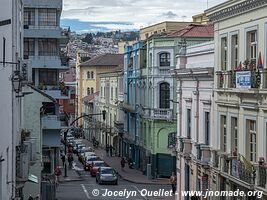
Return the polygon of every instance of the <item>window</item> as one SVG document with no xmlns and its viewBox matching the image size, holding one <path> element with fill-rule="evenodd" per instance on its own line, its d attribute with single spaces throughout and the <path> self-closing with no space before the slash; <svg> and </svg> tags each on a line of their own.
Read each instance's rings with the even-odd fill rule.
<svg viewBox="0 0 267 200">
<path fill-rule="evenodd" d="M 95 93 L 94 92 L 94 88 L 91 88 L 91 94 Z"/>
<path fill-rule="evenodd" d="M 92 70 L 91 75 L 91 79 L 94 79 L 94 72 Z"/>
<path fill-rule="evenodd" d="M 91 78 L 90 74 L 91 75 L 90 71 L 88 71 L 87 74 L 87 79 L 90 79 Z"/>
<path fill-rule="evenodd" d="M 165 82 L 166 83 L 161 83 L 160 86 L 160 108 L 170 108 L 170 88 L 169 84 Z"/>
<path fill-rule="evenodd" d="M 251 61 L 255 63 L 256 63 L 257 51 L 257 32 L 255 31 L 251 31 L 247 33 L 247 59 L 248 57 L 249 61 Z"/>
<path fill-rule="evenodd" d="M 39 18 L 39 26 L 56 26 L 58 25 L 57 18 L 57 13 L 56 9 L 40 9 L 38 10 Z"/>
<path fill-rule="evenodd" d="M 204 121 L 205 119 L 205 144 L 208 145 L 210 144 L 210 114 L 209 112 L 205 112 L 204 116 L 205 115 Z"/>
<path fill-rule="evenodd" d="M 191 138 L 191 109 L 187 109 L 187 138 Z"/>
<path fill-rule="evenodd" d="M 256 121 L 254 120 L 247 120 L 246 126 L 247 124 L 247 129 L 249 141 L 249 157 L 250 161 L 255 163 L 256 162 L 257 162 L 256 158 L 257 146 L 256 127 Z"/>
<path fill-rule="evenodd" d="M 57 46 L 57 40 L 55 39 L 39 39 L 38 42 L 39 56 L 56 56 L 58 55 Z"/>
<path fill-rule="evenodd" d="M 39 83 L 42 85 L 57 85 L 58 81 L 57 78 L 58 80 L 57 75 L 57 71 L 52 69 L 40 69 L 39 72 Z"/>
<path fill-rule="evenodd" d="M 236 34 L 237 35 L 232 35 L 232 45 L 231 43 L 232 47 L 231 45 L 232 51 L 231 49 L 232 60 L 231 65 L 232 69 L 236 69 L 238 67 L 239 63 L 239 59 L 238 44 L 238 35 Z"/>
<path fill-rule="evenodd" d="M 228 38 L 224 37 L 222 38 L 221 39 L 221 68 L 223 71 L 227 70 L 227 39 Z"/>
<path fill-rule="evenodd" d="M 91 91 L 89 87 L 87 89 L 87 96 L 89 96 Z"/>
<path fill-rule="evenodd" d="M 170 66 L 170 54 L 168 53 L 161 53 L 159 56 L 160 62 L 160 66 Z"/>
<path fill-rule="evenodd" d="M 115 97 L 117 100 L 118 96 L 118 88 L 116 86 L 115 91 Z"/>
<path fill-rule="evenodd" d="M 168 138 L 168 147 L 170 148 L 174 148 L 176 144 L 176 137 L 177 133 L 175 132 L 171 132 L 173 133 L 169 133 Z"/>
<path fill-rule="evenodd" d="M 24 40 L 24 53 L 25 59 L 29 57 L 27 56 L 34 56 L 35 53 L 34 48 L 34 39 L 26 38 Z"/>
<path fill-rule="evenodd" d="M 34 26 L 35 24 L 35 10 L 32 8 L 24 8 L 24 25 L 30 25 Z"/>
<path fill-rule="evenodd" d="M 227 133 L 226 120 L 226 116 L 222 115 L 221 116 L 221 147 L 222 151 L 226 152 L 227 148 Z"/>
<path fill-rule="evenodd" d="M 238 130 L 237 117 L 231 117 L 231 132 L 232 140 L 231 138 L 232 142 L 231 140 L 232 146 L 232 151 L 235 151 L 233 150 L 238 149 Z"/>
</svg>

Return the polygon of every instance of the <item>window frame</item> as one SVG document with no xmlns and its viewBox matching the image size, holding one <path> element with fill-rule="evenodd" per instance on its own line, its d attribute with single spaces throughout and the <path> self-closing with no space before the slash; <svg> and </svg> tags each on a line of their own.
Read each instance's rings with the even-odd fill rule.
<svg viewBox="0 0 267 200">
<path fill-rule="evenodd" d="M 159 108 L 164 109 L 170 109 L 170 84 L 167 82 L 161 82 L 159 85 Z M 166 88 L 163 88 L 164 84 Z"/>
<path fill-rule="evenodd" d="M 170 60 L 171 62 L 171 54 L 168 52 L 163 52 L 159 53 L 159 66 L 162 67 L 169 67 L 171 63 Z"/>
<path fill-rule="evenodd" d="M 225 36 L 222 36 L 221 39 L 221 56 L 220 54 L 221 58 L 220 56 L 221 60 L 221 69 L 222 71 L 226 71 L 227 70 L 228 58 L 228 38 L 225 34 Z"/>
</svg>

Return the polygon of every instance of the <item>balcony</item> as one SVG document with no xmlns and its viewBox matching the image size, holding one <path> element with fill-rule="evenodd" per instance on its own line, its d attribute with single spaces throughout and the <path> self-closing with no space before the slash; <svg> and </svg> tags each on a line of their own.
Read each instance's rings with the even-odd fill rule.
<svg viewBox="0 0 267 200">
<path fill-rule="evenodd" d="M 24 28 L 24 37 L 29 38 L 54 38 L 61 39 L 62 37 L 62 32 L 60 27 L 58 26 L 37 26 L 25 25 Z"/>
<path fill-rule="evenodd" d="M 173 110 L 171 109 L 152 109 L 151 112 L 151 117 L 155 119 L 160 119 L 171 120 L 173 117 Z"/>
<path fill-rule="evenodd" d="M 60 10 L 62 9 L 62 2 L 64 1 L 60 0 L 52 0 L 54 1 L 46 0 L 37 0 L 39 1 L 33 0 L 23 0 L 24 5 L 25 7 L 42 8 L 56 8 Z"/>
<path fill-rule="evenodd" d="M 69 69 L 68 63 L 66 61 L 62 56 L 58 56 L 56 55 L 54 56 L 29 56 L 28 59 L 31 60 L 31 64 L 32 68 L 39 68 L 54 69 L 58 69 L 65 70 Z"/>
<path fill-rule="evenodd" d="M 168 66 L 166 67 L 153 67 L 153 75 L 160 75 L 158 76 L 165 75 L 170 75 L 170 70 L 175 68 L 172 66 Z"/>
<path fill-rule="evenodd" d="M 140 70 L 138 69 L 135 70 L 131 69 L 129 71 L 128 69 L 127 76 L 128 74 L 128 78 L 136 78 L 140 76 Z"/>
<path fill-rule="evenodd" d="M 192 153 L 192 148 L 191 139 L 187 138 L 179 138 L 178 143 L 178 152 L 181 153 L 181 154 L 184 158 L 189 159 L 190 157 L 191 151 Z"/>
<path fill-rule="evenodd" d="M 260 71 L 253 69 L 255 70 L 250 70 L 236 71 L 232 70 L 232 71 L 216 71 L 217 81 L 218 82 L 217 87 L 219 89 L 233 89 L 235 88 L 240 90 L 245 89 L 265 89 L 267 88 L 267 84 L 266 80 L 267 76 L 267 72 L 266 69 Z"/>
<path fill-rule="evenodd" d="M 43 116 L 42 119 L 42 128 L 45 129 L 59 129 L 63 128 L 61 126 L 61 122 L 58 116 L 56 115 L 45 115 L 47 116 Z"/>
<path fill-rule="evenodd" d="M 204 165 L 208 165 L 209 161 L 210 163 L 211 156 L 210 147 L 204 144 L 198 144 L 197 146 L 196 144 L 197 154 L 197 160 L 201 162 L 200 163 Z"/>
</svg>

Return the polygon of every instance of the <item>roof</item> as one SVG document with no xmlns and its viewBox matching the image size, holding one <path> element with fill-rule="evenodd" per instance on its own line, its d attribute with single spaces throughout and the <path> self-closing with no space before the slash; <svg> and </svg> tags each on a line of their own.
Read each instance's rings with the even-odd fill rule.
<svg viewBox="0 0 267 200">
<path fill-rule="evenodd" d="M 84 66 L 117 66 L 123 65 L 124 61 L 124 55 L 122 54 L 102 54 L 104 55 L 100 55 L 89 60 L 80 64 L 81 67 Z"/>
<path fill-rule="evenodd" d="M 199 37 L 214 37 L 214 29 L 212 24 L 191 24 L 186 27 L 185 28 L 178 31 L 171 32 L 163 36 L 164 37 Z"/>
<path fill-rule="evenodd" d="M 83 102 L 87 102 L 88 103 L 92 102 L 92 101 L 95 97 L 95 96 L 99 95 L 99 91 L 97 92 L 96 92 L 90 95 L 86 96 L 83 98 Z"/>
</svg>

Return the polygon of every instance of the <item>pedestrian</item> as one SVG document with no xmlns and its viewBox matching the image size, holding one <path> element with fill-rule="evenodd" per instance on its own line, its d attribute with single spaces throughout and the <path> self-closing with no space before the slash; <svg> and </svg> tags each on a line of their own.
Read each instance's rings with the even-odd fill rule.
<svg viewBox="0 0 267 200">
<path fill-rule="evenodd" d="M 106 156 L 109 156 L 109 145 L 107 143 L 106 148 Z"/>
<path fill-rule="evenodd" d="M 69 168 L 70 170 L 72 166 L 73 156 L 70 154 L 69 154 L 68 159 L 69 164 Z"/>
<path fill-rule="evenodd" d="M 174 195 L 176 191 L 177 178 L 174 171 L 173 173 L 172 171 L 172 174 L 170 178 L 170 182 L 172 187 L 172 191 Z"/>
<path fill-rule="evenodd" d="M 30 195 L 28 199 L 29 200 L 34 200 L 32 196 Z"/>
<path fill-rule="evenodd" d="M 62 153 L 61 158 L 63 166 L 64 168 L 65 166 L 65 162 L 66 158 L 64 153 L 63 155 Z"/>
<path fill-rule="evenodd" d="M 112 158 L 112 153 L 113 149 L 112 145 L 109 146 L 110 155 Z"/>
<path fill-rule="evenodd" d="M 125 157 L 122 157 L 121 162 L 121 170 L 124 171 L 124 169 L 126 161 L 124 158 Z"/>
<path fill-rule="evenodd" d="M 54 171 L 55 176 L 56 180 L 55 178 L 56 187 L 57 187 L 59 183 L 58 179 L 59 181 L 59 177 L 61 174 L 62 173 L 59 166 L 57 166 Z"/>
</svg>

